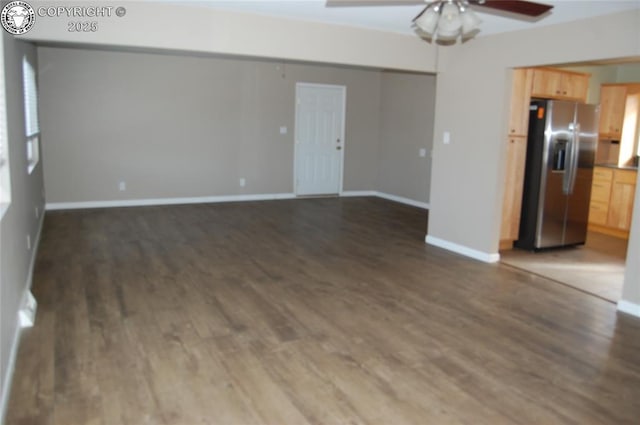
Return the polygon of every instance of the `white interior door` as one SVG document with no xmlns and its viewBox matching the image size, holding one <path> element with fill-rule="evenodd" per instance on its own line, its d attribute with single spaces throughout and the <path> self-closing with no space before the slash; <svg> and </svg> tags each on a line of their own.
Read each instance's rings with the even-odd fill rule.
<svg viewBox="0 0 640 425">
<path fill-rule="evenodd" d="M 295 155 L 294 162 L 295 191 L 297 195 L 313 195 L 340 194 L 342 187 L 342 179 L 344 147 L 344 120 L 346 93 L 346 87 L 325 85 L 298 83 L 296 89 Z"/>
</svg>

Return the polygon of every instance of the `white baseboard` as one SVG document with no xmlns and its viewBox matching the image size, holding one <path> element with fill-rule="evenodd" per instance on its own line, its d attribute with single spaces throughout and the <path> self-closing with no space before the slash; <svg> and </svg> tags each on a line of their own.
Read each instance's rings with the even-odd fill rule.
<svg viewBox="0 0 640 425">
<path fill-rule="evenodd" d="M 341 198 L 342 197 L 374 197 L 378 196 L 378 192 L 374 191 L 344 191 L 340 193 Z"/>
<path fill-rule="evenodd" d="M 274 194 L 260 194 L 238 195 L 213 196 L 199 197 L 169 198 L 144 199 L 104 201 L 74 202 L 50 203 L 46 203 L 46 210 L 63 210 L 82 209 L 101 208 L 124 207 L 149 206 L 166 205 L 193 204 L 209 203 L 238 202 L 286 199 L 294 199 L 296 194 L 290 193 L 278 193 Z"/>
<path fill-rule="evenodd" d="M 25 328 L 31 327 L 34 325 L 37 308 L 37 302 L 29 289 L 23 294 L 23 300 L 21 304 L 21 308 L 19 311 L 19 328 Z"/>
<path fill-rule="evenodd" d="M 15 369 L 15 364 L 17 356 L 21 333 L 25 326 L 23 315 L 25 313 L 24 308 L 31 306 L 33 315 L 31 320 L 35 321 L 35 305 L 30 305 L 32 296 L 30 291 L 33 280 L 33 274 L 38 250 L 41 238 L 45 214 L 41 214 L 39 221 L 38 228 L 31 255 L 27 277 L 23 294 L 21 301 L 21 308 L 18 312 L 15 323 L 14 335 L 12 340 L 8 363 L 0 397 L 0 424 L 3 424 L 9 400 L 12 380 Z"/>
<path fill-rule="evenodd" d="M 377 197 L 412 206 L 424 209 L 429 209 L 429 204 L 425 202 L 416 201 L 408 198 L 399 196 L 377 191 L 345 191 L 340 194 L 341 197 Z"/>
<path fill-rule="evenodd" d="M 190 197 L 178 198 L 166 198 L 100 201 L 46 203 L 46 210 L 65 210 L 82 209 L 103 208 L 148 206 L 169 205 L 190 204 L 211 203 L 234 202 L 292 199 L 297 198 L 294 193 L 278 193 L 274 194 L 227 195 L 223 196 Z M 343 191 L 339 196 L 346 197 L 365 197 L 370 196 L 377 197 L 425 209 L 429 209 L 429 204 L 424 202 L 417 201 L 407 198 L 376 191 Z"/>
<path fill-rule="evenodd" d="M 386 193 L 382 192 L 376 192 L 376 196 L 385 199 L 412 206 L 424 209 L 429 209 L 429 204 L 425 202 L 418 201 L 404 197 L 399 196 Z"/>
<path fill-rule="evenodd" d="M 640 305 L 638 304 L 623 300 L 620 300 L 617 305 L 617 307 L 618 311 L 631 315 L 638 317 L 640 317 Z"/>
<path fill-rule="evenodd" d="M 438 238 L 428 235 L 424 238 L 426 243 L 435 246 L 481 261 L 487 263 L 494 263 L 500 261 L 500 255 L 497 253 L 488 253 L 477 250 L 461 245 Z"/>
</svg>

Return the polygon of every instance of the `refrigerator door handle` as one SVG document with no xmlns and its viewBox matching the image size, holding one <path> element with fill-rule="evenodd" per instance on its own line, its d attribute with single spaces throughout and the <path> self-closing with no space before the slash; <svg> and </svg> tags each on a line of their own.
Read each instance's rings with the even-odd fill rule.
<svg viewBox="0 0 640 425">
<path fill-rule="evenodd" d="M 575 123 L 573 130 L 573 137 L 571 150 L 570 175 L 569 189 L 568 194 L 573 194 L 577 175 L 578 167 L 578 161 L 580 149 L 580 123 Z"/>
<path fill-rule="evenodd" d="M 567 148 L 563 179 L 562 184 L 563 194 L 567 195 L 570 194 L 571 186 L 571 178 L 573 157 L 575 134 L 573 130 L 572 124 L 569 129 L 572 132 L 567 143 Z"/>
<path fill-rule="evenodd" d="M 570 124 L 569 127 L 570 132 L 571 132 L 567 150 L 568 150 L 565 172 L 563 180 L 563 192 L 566 196 L 572 194 L 574 189 L 577 170 L 577 163 L 579 151 L 579 124 Z"/>
</svg>

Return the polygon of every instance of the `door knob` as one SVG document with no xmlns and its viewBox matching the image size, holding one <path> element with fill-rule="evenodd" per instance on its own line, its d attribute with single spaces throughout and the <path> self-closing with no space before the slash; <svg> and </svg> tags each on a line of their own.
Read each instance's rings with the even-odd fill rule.
<svg viewBox="0 0 640 425">
<path fill-rule="evenodd" d="M 343 148 L 341 146 L 337 146 L 336 149 L 336 150 L 340 150 Z"/>
</svg>

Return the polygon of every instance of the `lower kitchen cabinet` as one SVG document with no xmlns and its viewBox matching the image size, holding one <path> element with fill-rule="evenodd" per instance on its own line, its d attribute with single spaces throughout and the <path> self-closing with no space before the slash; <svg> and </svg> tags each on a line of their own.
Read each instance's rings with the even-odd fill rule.
<svg viewBox="0 0 640 425">
<path fill-rule="evenodd" d="M 608 214 L 608 226 L 626 231 L 630 230 L 635 191 L 636 176 L 636 172 L 630 171 L 616 171 L 614 174 L 614 179 L 611 192 L 611 199 Z"/>
<path fill-rule="evenodd" d="M 616 236 L 628 238 L 628 233 L 630 229 L 636 187 L 637 171 L 600 167 L 595 167 L 592 187 L 589 220 L 589 226 L 591 230 Z"/>
</svg>

